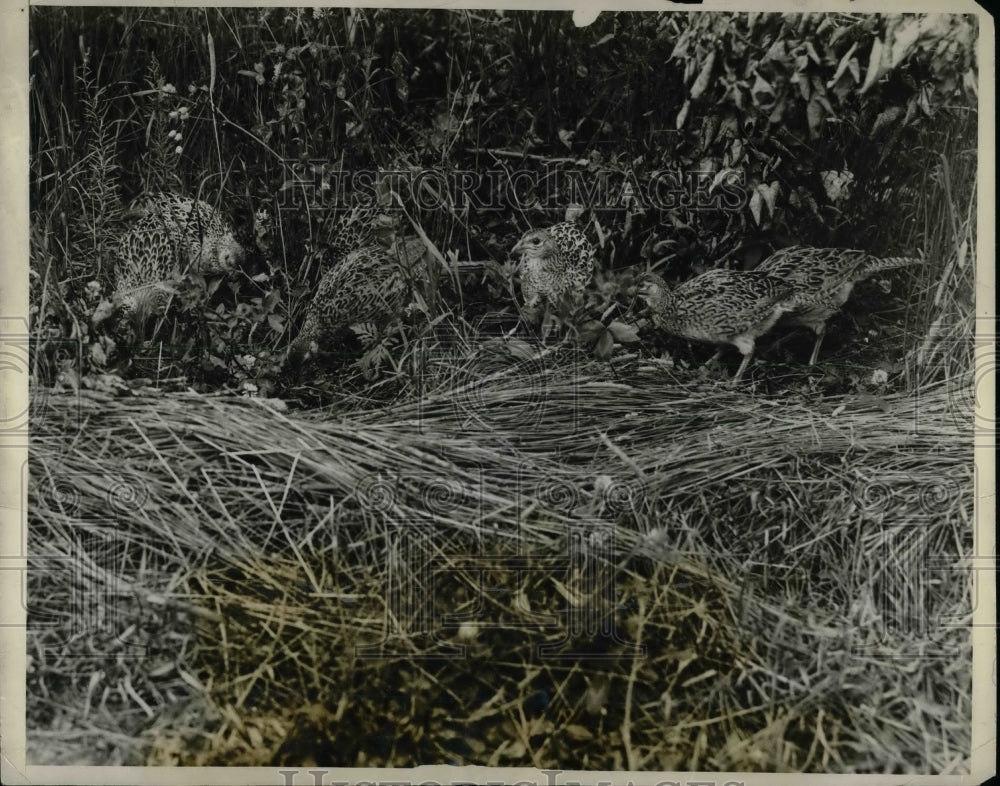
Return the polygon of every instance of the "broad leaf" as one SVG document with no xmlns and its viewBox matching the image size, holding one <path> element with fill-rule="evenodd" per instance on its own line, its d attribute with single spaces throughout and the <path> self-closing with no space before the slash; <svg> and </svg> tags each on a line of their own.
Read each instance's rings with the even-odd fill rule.
<svg viewBox="0 0 1000 786">
<path fill-rule="evenodd" d="M 883 45 L 881 40 L 876 38 L 873 44 L 871 52 L 869 56 L 869 61 L 864 83 L 860 91 L 861 94 L 866 93 L 873 84 L 883 75 L 882 58 Z"/>
<path fill-rule="evenodd" d="M 601 360 L 609 360 L 613 352 L 614 340 L 612 333 L 609 330 L 602 333 L 596 344 L 594 352 L 596 357 Z"/>
<path fill-rule="evenodd" d="M 698 76 L 691 88 L 690 93 L 691 98 L 696 99 L 700 97 L 706 90 L 710 82 L 711 74 L 714 64 L 716 56 L 715 49 L 709 53 L 704 62 Z"/>
<path fill-rule="evenodd" d="M 616 320 L 610 323 L 608 330 L 613 336 L 615 340 L 621 343 L 633 343 L 639 340 L 638 332 L 635 326 Z"/>
</svg>

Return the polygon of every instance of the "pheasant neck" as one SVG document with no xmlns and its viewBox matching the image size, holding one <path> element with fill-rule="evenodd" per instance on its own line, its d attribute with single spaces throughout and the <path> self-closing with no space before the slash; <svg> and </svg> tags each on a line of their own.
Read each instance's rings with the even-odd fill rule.
<svg viewBox="0 0 1000 786">
<path fill-rule="evenodd" d="M 674 294 L 666 285 L 662 285 L 659 290 L 655 298 L 655 307 L 659 310 L 663 311 L 670 310 L 673 308 L 676 298 Z"/>
</svg>

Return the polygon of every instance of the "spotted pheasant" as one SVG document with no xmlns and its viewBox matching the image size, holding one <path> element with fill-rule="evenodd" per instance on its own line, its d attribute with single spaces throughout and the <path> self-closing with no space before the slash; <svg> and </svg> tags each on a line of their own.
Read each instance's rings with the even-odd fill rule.
<svg viewBox="0 0 1000 786">
<path fill-rule="evenodd" d="M 375 233 L 380 224 L 379 219 L 383 212 L 378 202 L 371 201 L 367 203 L 355 206 L 339 215 L 326 232 L 328 258 L 336 263 L 342 260 L 355 250 L 371 246 L 375 241 Z"/>
<path fill-rule="evenodd" d="M 855 284 L 880 271 L 897 268 L 921 262 L 918 258 L 902 257 L 878 258 L 859 250 L 794 246 L 777 251 L 757 267 L 757 271 L 781 280 L 793 289 L 788 302 L 788 321 L 792 324 L 802 325 L 812 329 L 816 337 L 809 365 L 816 363 L 829 317 L 841 308 L 847 300 Z"/>
<path fill-rule="evenodd" d="M 233 272 L 244 259 L 244 248 L 235 238 L 234 230 L 216 209 L 204 202 L 171 194 L 154 194 L 138 199 L 124 216 L 133 222 L 120 236 L 114 248 L 114 266 L 115 284 L 111 300 L 102 302 L 91 319 L 96 326 L 120 311 L 134 319 L 137 334 L 141 332 L 147 318 L 164 310 L 170 298 L 171 282 L 190 272 L 205 275 L 223 275 Z"/>
<path fill-rule="evenodd" d="M 511 255 L 519 257 L 519 270 L 522 292 L 526 308 L 532 308 L 544 301 L 555 306 L 566 295 L 579 299 L 592 278 L 596 260 L 596 249 L 579 227 L 573 223 L 567 221 L 556 224 L 545 229 L 531 230 L 525 233 L 511 250 Z"/>
<path fill-rule="evenodd" d="M 311 357 L 323 346 L 334 341 L 350 326 L 369 322 L 384 325 L 399 317 L 409 301 L 413 283 L 426 278 L 425 245 L 421 239 L 409 239 L 387 247 L 376 244 L 353 250 L 324 275 L 307 310 L 304 322 L 288 353 L 288 362 L 296 366 Z"/>
<path fill-rule="evenodd" d="M 206 274 L 228 273 L 236 268 L 244 256 L 244 247 L 236 240 L 236 233 L 221 212 L 206 202 L 168 193 L 155 193 L 142 196 L 133 202 L 125 215 L 159 225 L 166 232 L 175 248 L 177 261 L 188 270 Z M 262 213 L 258 212 L 254 221 L 260 221 Z"/>
<path fill-rule="evenodd" d="M 793 294 L 793 287 L 763 273 L 742 271 L 712 270 L 692 278 L 671 291 L 659 274 L 646 274 L 640 284 L 639 294 L 646 300 L 651 310 L 654 325 L 665 332 L 685 338 L 721 345 L 731 345 L 737 348 L 744 358 L 732 381 L 738 381 L 752 358 L 756 339 L 768 331 L 787 308 L 785 301 Z"/>
</svg>

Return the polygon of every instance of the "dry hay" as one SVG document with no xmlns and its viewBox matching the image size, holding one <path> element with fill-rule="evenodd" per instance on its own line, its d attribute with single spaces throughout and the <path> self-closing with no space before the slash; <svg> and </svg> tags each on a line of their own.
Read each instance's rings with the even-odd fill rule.
<svg viewBox="0 0 1000 786">
<path fill-rule="evenodd" d="M 960 384 L 937 384 L 907 395 L 761 399 L 720 385 L 679 382 L 655 365 L 610 368 L 551 355 L 540 364 L 476 365 L 429 377 L 421 400 L 379 411 L 281 412 L 258 400 L 193 395 L 53 396 L 35 425 L 30 460 L 30 553 L 72 558 L 75 571 L 33 571 L 31 591 L 39 606 L 31 633 L 30 726 L 52 729 L 68 714 L 130 761 L 165 763 L 406 765 L 440 762 L 597 768 L 882 771 L 961 771 L 966 765 L 970 703 L 969 585 L 962 569 L 972 543 L 971 407 Z M 114 592 L 115 636 L 71 635 L 73 599 Z M 433 636 L 392 614 L 424 611 L 419 600 L 433 598 L 433 613 L 466 614 L 465 623 L 437 618 Z M 565 609 L 596 609 L 597 617 L 567 639 Z M 415 657 L 460 647 L 465 654 L 437 661 Z M 572 656 L 539 658 L 542 644 Z M 36 623 L 42 611 L 56 616 L 48 628 Z M 647 657 L 626 658 L 639 644 Z"/>
</svg>

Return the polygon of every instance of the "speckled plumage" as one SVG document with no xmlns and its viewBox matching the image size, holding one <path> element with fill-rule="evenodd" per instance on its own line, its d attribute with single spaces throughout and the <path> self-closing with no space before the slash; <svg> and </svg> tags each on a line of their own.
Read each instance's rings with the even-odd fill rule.
<svg viewBox="0 0 1000 786">
<path fill-rule="evenodd" d="M 828 318 L 843 306 L 856 283 L 879 271 L 892 269 L 920 262 L 917 258 L 902 257 L 878 258 L 859 250 L 794 246 L 777 251 L 758 266 L 757 271 L 779 279 L 793 288 L 788 303 L 788 322 L 811 328 L 817 336 L 809 364 L 815 365 Z"/>
<path fill-rule="evenodd" d="M 376 201 L 354 207 L 340 215 L 329 229 L 327 245 L 329 258 L 336 264 L 355 251 L 371 246 L 374 241 L 374 232 L 381 209 Z"/>
<path fill-rule="evenodd" d="M 744 356 L 733 381 L 738 381 L 753 355 L 756 339 L 768 331 L 788 307 L 784 304 L 794 289 L 779 280 L 762 273 L 741 271 L 713 270 L 694 277 L 671 291 L 660 276 L 648 273 L 641 284 L 640 293 L 646 300 L 651 310 L 654 325 L 661 330 L 680 337 L 721 345 L 733 345 Z"/>
<path fill-rule="evenodd" d="M 350 252 L 321 279 L 300 331 L 290 348 L 289 359 L 301 361 L 326 344 L 337 339 L 339 334 L 352 325 L 370 322 L 383 326 L 400 316 L 409 301 L 413 282 L 426 278 L 425 245 L 419 238 L 395 243 L 391 248 L 379 245 L 369 245 Z"/>
<path fill-rule="evenodd" d="M 127 215 L 135 216 L 139 219 L 133 229 L 138 232 L 149 231 L 149 227 L 156 226 L 165 231 L 175 251 L 175 260 L 183 266 L 182 273 L 189 271 L 210 274 L 228 273 L 235 269 L 244 256 L 244 249 L 237 240 L 233 228 L 220 211 L 203 201 L 168 193 L 158 193 L 141 196 L 131 205 Z"/>
<path fill-rule="evenodd" d="M 511 251 L 511 256 L 519 256 L 519 273 L 525 306 L 531 308 L 542 302 L 557 304 L 564 295 L 580 298 L 593 276 L 596 259 L 596 249 L 579 227 L 570 222 L 562 222 L 544 229 L 532 230 L 525 233 Z"/>
<path fill-rule="evenodd" d="M 120 236 L 114 247 L 115 284 L 111 300 L 101 304 L 94 315 L 95 325 L 118 311 L 133 315 L 140 324 L 149 316 L 164 311 L 170 296 L 168 283 L 190 272 L 206 275 L 228 274 L 236 269 L 244 257 L 244 249 L 236 239 L 232 228 L 219 211 L 204 202 L 171 194 L 152 194 L 139 198 L 125 214 L 133 222 Z"/>
</svg>

